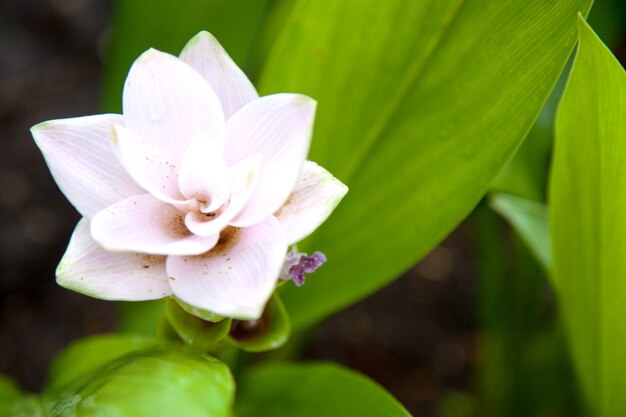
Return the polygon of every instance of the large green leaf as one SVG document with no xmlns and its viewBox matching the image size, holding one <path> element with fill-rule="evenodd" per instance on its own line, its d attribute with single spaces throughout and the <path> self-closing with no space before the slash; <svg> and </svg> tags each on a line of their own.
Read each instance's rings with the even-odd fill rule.
<svg viewBox="0 0 626 417">
<path fill-rule="evenodd" d="M 86 381 L 71 391 L 63 391 L 60 397 L 47 396 L 46 407 L 52 415 L 62 417 L 130 416 L 137 417 L 171 416 L 192 417 L 230 417 L 234 392 L 234 382 L 228 368 L 222 363 L 207 355 L 193 354 L 159 348 L 155 348 L 123 356 L 108 364 Z"/>
<path fill-rule="evenodd" d="M 133 0 L 118 0 L 116 7 L 104 80 L 103 101 L 106 111 L 121 111 L 121 96 L 124 80 L 132 62 L 143 52 L 151 47 L 177 55 L 188 40 L 201 30 L 207 30 L 216 36 L 239 65 L 245 64 L 269 0 L 191 0 L 183 2 L 164 0 L 137 1 Z"/>
<path fill-rule="evenodd" d="M 550 213 L 555 275 L 562 313 L 564 317 L 576 366 L 593 415 L 608 416 L 626 415 L 626 402 L 622 399 L 626 388 L 626 369 L 623 365 L 623 356 L 626 349 L 626 325 L 623 319 L 626 302 L 626 264 L 623 257 L 626 249 L 626 172 L 623 167 L 626 160 L 626 74 L 620 64 L 582 19 L 579 26 L 580 43 L 572 72 L 557 115 L 555 153 L 551 180 Z"/>
<path fill-rule="evenodd" d="M 351 370 L 330 363 L 319 363 L 317 364 L 271 364 L 258 367 L 247 372 L 239 383 L 236 410 L 238 417 L 313 417 L 330 416 L 353 417 L 410 417 L 409 413 L 389 394 L 382 388 L 367 378 Z"/>
<path fill-rule="evenodd" d="M 549 94 L 575 42 L 577 11 L 587 12 L 592 0 L 526 1 L 472 0 L 379 1 L 375 0 L 312 1 L 300 0 L 293 8 L 270 56 L 259 85 L 262 92 L 292 91 L 305 93 L 320 101 L 310 158 L 322 164 L 350 186 L 351 191 L 325 226 L 303 246 L 325 251 L 330 261 L 303 287 L 284 286 L 284 299 L 296 328 L 312 323 L 374 291 L 404 271 L 447 235 L 471 210 L 523 140 Z"/>
<path fill-rule="evenodd" d="M 515 156 L 496 179 L 492 185 L 491 190 L 514 195 L 542 202 L 546 202 L 546 191 L 553 138 L 554 122 L 557 106 L 563 92 L 569 71 L 566 67 L 552 93 L 546 102 L 535 124 Z M 620 40 L 622 26 L 626 25 L 626 10 L 623 6 L 623 0 L 594 0 L 588 19 L 597 32 L 609 47 L 617 45 Z"/>
</svg>

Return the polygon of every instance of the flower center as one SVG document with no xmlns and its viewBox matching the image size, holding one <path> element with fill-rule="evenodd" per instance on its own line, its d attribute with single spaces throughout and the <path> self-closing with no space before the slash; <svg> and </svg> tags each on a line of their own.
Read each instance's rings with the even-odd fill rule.
<svg viewBox="0 0 626 417">
<path fill-rule="evenodd" d="M 195 196 L 195 204 L 190 211 L 195 211 L 197 215 L 197 218 L 204 222 L 211 221 L 222 213 L 228 204 L 228 200 L 227 200 L 221 204 L 219 200 L 213 199 L 209 197 L 203 196 Z"/>
</svg>

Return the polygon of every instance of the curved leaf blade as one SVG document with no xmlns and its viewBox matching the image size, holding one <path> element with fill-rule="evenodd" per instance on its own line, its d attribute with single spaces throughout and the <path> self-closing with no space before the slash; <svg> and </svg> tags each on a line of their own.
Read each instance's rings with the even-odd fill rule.
<svg viewBox="0 0 626 417">
<path fill-rule="evenodd" d="M 234 382 L 229 370 L 224 364 L 207 355 L 193 354 L 159 348 L 155 348 L 124 356 L 110 363 L 78 388 L 69 392 L 64 392 L 57 400 L 48 399 L 47 405 L 51 411 L 51 415 L 63 417 L 117 416 L 151 417 L 158 416 L 230 417 L 234 393 Z"/>
<path fill-rule="evenodd" d="M 377 384 L 354 371 L 329 363 L 319 363 L 315 364 L 270 364 L 255 368 L 244 375 L 241 381 L 236 406 L 236 415 L 240 417 L 256 417 L 261 414 L 265 417 L 308 417 L 331 416 L 354 417 L 410 417 L 409 413 L 389 394 Z"/>
<path fill-rule="evenodd" d="M 553 241 L 554 273 L 558 284 L 558 295 L 580 381 L 594 415 L 607 416 L 626 415 L 626 404 L 623 400 L 623 393 L 626 389 L 626 370 L 623 366 L 623 352 L 626 347 L 626 326 L 621 318 L 626 297 L 626 264 L 622 261 L 626 248 L 626 174 L 623 167 L 626 160 L 626 73 L 615 57 L 581 18 L 579 25 L 580 43 L 571 75 L 557 114 L 555 151 L 551 179 L 550 205 L 551 233 Z"/>
<path fill-rule="evenodd" d="M 260 84 L 261 92 L 299 91 L 320 101 L 311 158 L 330 170 L 352 189 L 326 225 L 306 243 L 306 249 L 324 250 L 330 261 L 302 288 L 281 288 L 295 328 L 306 326 L 376 290 L 408 268 L 449 233 L 469 213 L 526 136 L 563 67 L 576 38 L 576 13 L 589 11 L 591 0 L 577 0 L 508 2 L 476 0 L 446 0 L 381 2 L 374 0 L 321 2 L 302 0 L 295 5 L 271 54 Z"/>
</svg>

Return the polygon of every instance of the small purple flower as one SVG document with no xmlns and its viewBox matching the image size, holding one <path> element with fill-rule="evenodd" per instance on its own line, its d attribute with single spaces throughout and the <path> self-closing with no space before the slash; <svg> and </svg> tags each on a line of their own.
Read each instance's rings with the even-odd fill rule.
<svg viewBox="0 0 626 417">
<path fill-rule="evenodd" d="M 302 286 L 305 281 L 305 274 L 309 274 L 314 272 L 326 262 L 327 258 L 322 252 L 317 251 L 310 255 L 310 256 L 304 253 L 299 253 L 294 249 L 288 253 L 283 267 L 283 271 L 281 275 L 281 279 L 286 280 L 292 279 L 296 286 Z"/>
</svg>

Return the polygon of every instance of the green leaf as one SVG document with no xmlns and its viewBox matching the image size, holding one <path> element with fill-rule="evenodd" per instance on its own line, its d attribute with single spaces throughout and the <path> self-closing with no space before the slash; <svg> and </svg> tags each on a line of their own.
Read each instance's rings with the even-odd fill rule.
<svg viewBox="0 0 626 417">
<path fill-rule="evenodd" d="M 275 293 L 266 306 L 262 316 L 259 320 L 251 321 L 234 321 L 228 340 L 234 345 L 243 350 L 250 352 L 261 352 L 276 349 L 284 345 L 287 341 L 291 332 L 291 327 L 288 314 L 281 300 Z"/>
<path fill-rule="evenodd" d="M 377 384 L 354 371 L 329 363 L 319 363 L 315 364 L 271 364 L 254 368 L 243 376 L 239 386 L 235 412 L 238 417 L 310 417 L 330 416 L 353 417 L 409 417 L 410 415 L 399 402 Z"/>
<path fill-rule="evenodd" d="M 135 301 L 129 302 L 118 302 L 120 321 L 117 330 L 124 333 L 147 335 L 153 336 L 157 331 L 158 318 L 161 317 L 164 307 L 164 300 L 159 300 L 145 301 L 139 302 Z"/>
<path fill-rule="evenodd" d="M 17 384 L 10 378 L 4 375 L 0 375 L 0 407 L 5 404 L 17 399 L 23 395 Z"/>
<path fill-rule="evenodd" d="M 224 319 L 216 323 L 199 318 L 183 309 L 174 299 L 170 298 L 165 301 L 165 315 L 168 321 L 181 339 L 195 350 L 203 352 L 207 352 L 213 350 L 219 342 L 226 338 L 231 327 L 231 319 Z"/>
<path fill-rule="evenodd" d="M 52 363 L 46 388 L 47 393 L 57 393 L 62 390 L 71 389 L 90 377 L 108 363 L 135 351 L 142 350 L 155 345 L 155 339 L 136 335 L 116 334 L 102 335 L 81 339 L 71 345 L 59 354 Z"/>
<path fill-rule="evenodd" d="M 105 111 L 121 112 L 121 95 L 125 77 L 133 61 L 143 52 L 151 47 L 177 55 L 188 40 L 202 30 L 207 30 L 216 36 L 234 60 L 241 66 L 245 63 L 269 0 L 190 0 L 182 3 L 168 0 L 151 0 L 149 4 L 131 0 L 121 0 L 116 2 L 116 6 L 104 80 L 103 99 Z"/>
<path fill-rule="evenodd" d="M 547 213 L 547 205 L 516 196 L 504 194 L 493 194 L 490 200 L 490 207 L 505 218 L 516 231 L 545 270 L 547 272 L 551 271 L 552 263 L 552 251 Z"/>
<path fill-rule="evenodd" d="M 44 412 L 44 408 L 40 400 L 40 398 L 34 395 L 28 395 L 11 401 L 7 403 L 3 402 L 0 398 L 0 417 L 40 417 L 49 416 Z"/>
<path fill-rule="evenodd" d="M 626 402 L 622 399 L 626 388 L 626 368 L 621 365 L 626 344 L 626 324 L 622 319 L 626 297 L 626 265 L 623 260 L 626 251 L 626 173 L 623 168 L 626 157 L 626 74 L 617 60 L 581 18 L 579 23 L 580 43 L 571 75 L 557 114 L 555 151 L 551 179 L 550 206 L 551 232 L 553 244 L 554 272 L 558 285 L 558 295 L 580 381 L 593 415 L 608 416 L 626 415 Z"/>
<path fill-rule="evenodd" d="M 296 329 L 308 325 L 369 294 L 406 270 L 455 228 L 473 208 L 526 136 L 571 52 L 576 36 L 576 13 L 589 11 L 591 0 L 530 1 L 467 0 L 381 1 L 375 0 L 313 1 L 299 0 L 292 11 L 270 55 L 260 83 L 260 92 L 297 91 L 314 97 L 319 103 L 311 159 L 321 164 L 350 186 L 350 192 L 324 227 L 303 245 L 303 250 L 323 250 L 330 261 L 302 288 L 280 288 Z"/>
<path fill-rule="evenodd" d="M 234 382 L 228 368 L 222 363 L 207 355 L 192 354 L 158 348 L 127 355 L 109 364 L 83 385 L 72 392 L 65 392 L 62 397 L 49 405 L 52 415 L 63 417 L 89 417 L 112 416 L 152 417 L 157 416 L 229 417 L 234 394 Z"/>
<path fill-rule="evenodd" d="M 28 397 L 24 397 L 24 395 L 16 383 L 10 378 L 4 375 L 0 374 L 0 417 L 7 417 L 24 415 L 25 416 L 29 415 L 22 411 L 33 401 Z M 35 413 L 31 413 L 31 415 L 36 415 Z"/>
</svg>

